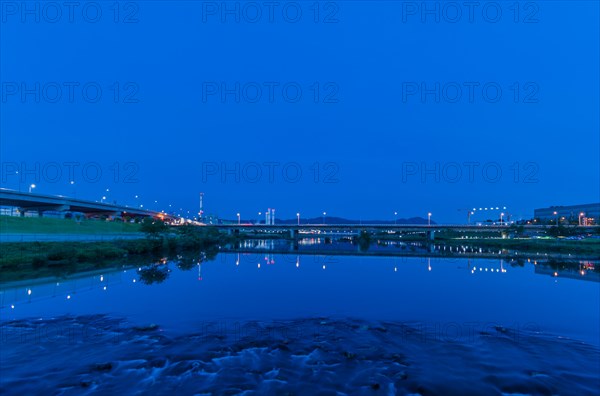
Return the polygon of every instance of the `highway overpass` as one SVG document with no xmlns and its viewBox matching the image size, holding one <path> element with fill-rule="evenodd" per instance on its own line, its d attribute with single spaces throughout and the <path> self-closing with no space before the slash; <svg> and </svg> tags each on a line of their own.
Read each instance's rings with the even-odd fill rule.
<svg viewBox="0 0 600 396">
<path fill-rule="evenodd" d="M 40 216 L 46 211 L 83 213 L 87 217 L 97 217 L 101 216 L 118 217 L 136 217 L 140 218 L 149 217 L 158 218 L 166 220 L 175 220 L 173 216 L 159 212 L 152 211 L 131 207 L 106 203 L 90 201 L 63 196 L 46 195 L 34 193 L 22 192 L 0 188 L 0 206 L 11 207 L 17 207 L 22 217 L 27 212 L 37 212 Z"/>
</svg>

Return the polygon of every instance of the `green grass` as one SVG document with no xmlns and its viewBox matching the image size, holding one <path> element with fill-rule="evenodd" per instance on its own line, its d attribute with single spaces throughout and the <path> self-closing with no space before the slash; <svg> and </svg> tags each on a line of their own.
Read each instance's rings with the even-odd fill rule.
<svg viewBox="0 0 600 396">
<path fill-rule="evenodd" d="M 107 221 L 99 220 L 83 220 L 79 222 L 71 219 L 43 218 L 33 217 L 0 216 L 0 233 L 5 234 L 101 234 L 132 233 L 139 232 L 140 228 L 139 224 Z"/>
</svg>

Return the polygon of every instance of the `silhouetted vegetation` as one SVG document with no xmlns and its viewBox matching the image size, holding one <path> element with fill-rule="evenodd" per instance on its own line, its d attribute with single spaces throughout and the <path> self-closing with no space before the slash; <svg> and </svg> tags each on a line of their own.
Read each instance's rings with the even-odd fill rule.
<svg viewBox="0 0 600 396">
<path fill-rule="evenodd" d="M 35 278 L 45 276 L 56 276 L 101 268 L 123 262 L 149 262 L 164 257 L 180 257 L 195 256 L 201 259 L 212 258 L 218 253 L 220 245 L 229 242 L 231 238 L 212 227 L 198 227 L 192 226 L 170 227 L 159 221 L 149 222 L 142 223 L 146 238 L 134 240 L 116 240 L 108 242 L 41 242 L 19 243 L 2 243 L 0 251 L 0 281 Z M 190 265 L 183 263 L 184 268 Z"/>
<path fill-rule="evenodd" d="M 369 233 L 369 232 L 363 230 L 358 237 L 355 237 L 355 240 L 359 247 L 360 251 L 364 252 L 368 250 L 370 246 L 371 242 L 371 237 Z"/>
<path fill-rule="evenodd" d="M 162 221 L 157 219 L 149 218 L 145 218 L 140 225 L 140 231 L 147 235 L 145 237 L 152 239 L 158 239 L 163 237 L 170 231 L 169 227 Z"/>
<path fill-rule="evenodd" d="M 547 231 L 548 235 L 555 237 L 563 236 L 564 237 L 576 235 L 580 232 L 578 229 L 571 227 L 566 227 L 562 225 L 558 225 L 560 226 L 554 226 L 552 227 Z"/>
<path fill-rule="evenodd" d="M 161 265 L 154 265 L 139 269 L 138 272 L 141 282 L 148 285 L 156 283 L 161 283 L 167 279 L 169 275 L 169 271 L 167 266 Z"/>
</svg>

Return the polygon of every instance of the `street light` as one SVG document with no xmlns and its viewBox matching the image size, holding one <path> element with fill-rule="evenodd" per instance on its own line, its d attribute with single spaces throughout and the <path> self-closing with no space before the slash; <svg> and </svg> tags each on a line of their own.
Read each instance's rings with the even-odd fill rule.
<svg viewBox="0 0 600 396">
<path fill-rule="evenodd" d="M 238 223 L 238 225 L 242 223 L 241 222 L 240 213 L 237 213 Z"/>
<path fill-rule="evenodd" d="M 558 228 L 559 222 L 558 213 L 559 212 L 555 211 L 553 213 L 556 217 L 556 225 Z"/>
<path fill-rule="evenodd" d="M 29 187 L 29 193 L 33 192 L 32 191 L 32 189 L 36 188 L 36 185 L 35 184 L 31 184 Z"/>
<path fill-rule="evenodd" d="M 585 225 L 582 222 L 582 217 L 586 214 L 583 212 L 582 211 L 579 215 L 579 226 Z"/>
<path fill-rule="evenodd" d="M 325 224 L 325 217 L 327 213 L 325 212 L 323 212 L 323 224 Z"/>
<path fill-rule="evenodd" d="M 430 211 L 428 214 L 428 226 L 432 225 L 431 224 L 431 218 L 432 214 Z"/>
<path fill-rule="evenodd" d="M 15 175 L 17 175 L 18 187 L 19 194 L 21 191 L 21 176 L 19 176 L 19 172 L 17 169 L 15 172 Z"/>
<path fill-rule="evenodd" d="M 503 220 L 504 213 L 500 213 L 500 223 L 502 226 Z"/>
<path fill-rule="evenodd" d="M 396 210 L 394 213 L 395 219 L 395 223 L 393 224 L 397 225 L 397 214 L 398 214 Z"/>
</svg>

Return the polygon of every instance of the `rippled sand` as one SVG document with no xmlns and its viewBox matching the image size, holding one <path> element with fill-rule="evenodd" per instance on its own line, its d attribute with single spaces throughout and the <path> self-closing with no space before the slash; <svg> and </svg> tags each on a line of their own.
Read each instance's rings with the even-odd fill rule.
<svg viewBox="0 0 600 396">
<path fill-rule="evenodd" d="M 454 337 L 437 333 L 416 324 L 316 318 L 275 322 L 202 323 L 193 334 L 173 336 L 154 325 L 134 327 L 118 319 L 102 316 L 84 316 L 35 321 L 15 321 L 2 324 L 0 381 L 2 394 L 37 394 L 54 395 L 89 394 L 296 394 L 304 395 L 375 394 L 574 394 L 578 395 L 597 394 L 600 387 L 600 352 L 597 347 L 572 340 L 524 331 L 496 327 Z"/>
</svg>

